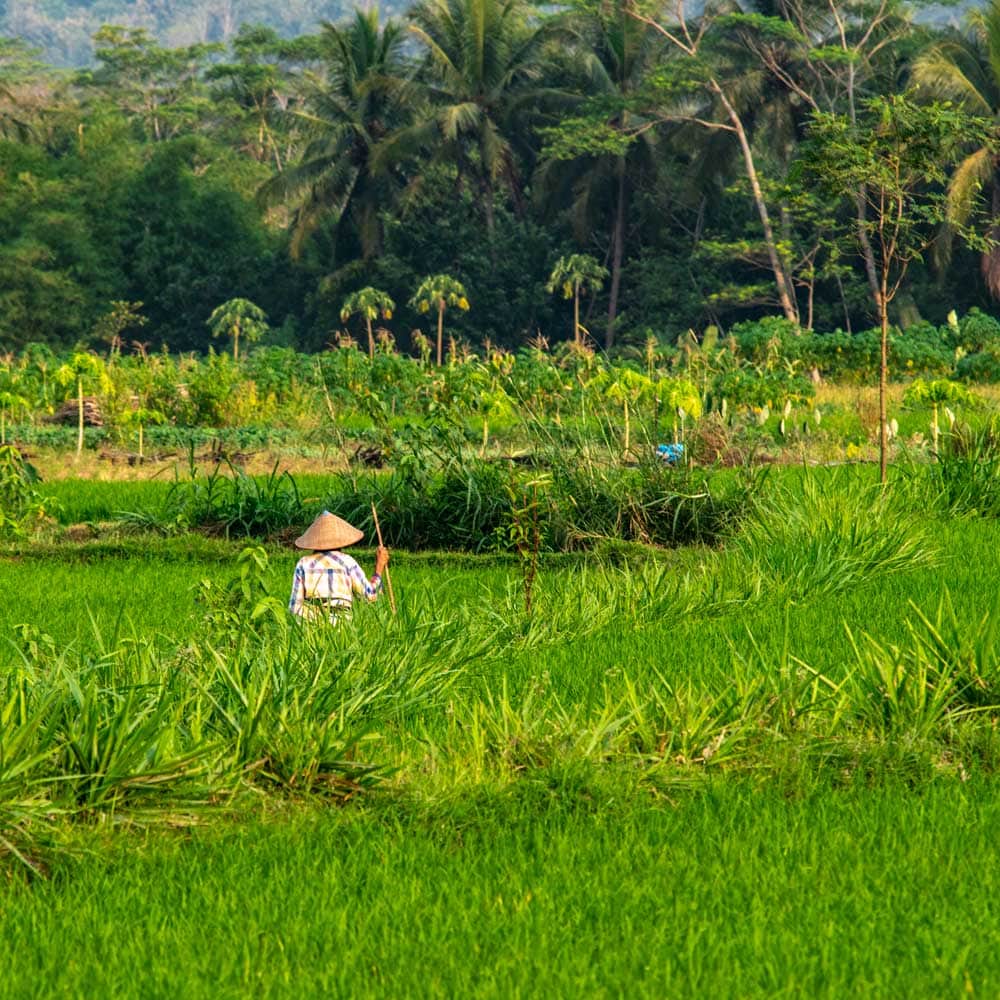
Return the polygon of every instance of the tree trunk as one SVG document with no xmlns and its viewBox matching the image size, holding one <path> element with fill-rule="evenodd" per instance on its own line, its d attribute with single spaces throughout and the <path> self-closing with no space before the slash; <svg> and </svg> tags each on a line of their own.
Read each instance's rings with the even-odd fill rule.
<svg viewBox="0 0 1000 1000">
<path fill-rule="evenodd" d="M 779 256 L 772 226 L 756 170 L 752 150 L 745 130 L 738 114 L 715 79 L 709 79 L 709 88 L 718 97 L 724 108 L 739 142 L 743 156 L 747 175 L 761 222 L 770 265 L 773 273 L 780 303 L 786 318 L 797 325 L 799 321 L 797 306 L 791 293 L 784 266 Z"/>
<path fill-rule="evenodd" d="M 76 460 L 78 461 L 82 454 L 84 439 L 84 408 L 83 385 L 82 377 L 78 377 L 77 390 L 78 414 L 78 433 L 76 453 Z"/>
<path fill-rule="evenodd" d="M 238 352 L 239 330 L 238 325 L 234 327 L 233 336 L 233 356 L 234 362 L 238 362 Z"/>
<path fill-rule="evenodd" d="M 574 336 L 574 343 L 578 345 L 581 344 L 579 314 L 579 282 L 574 282 L 574 324 L 573 328 Z"/>
<path fill-rule="evenodd" d="M 437 345 L 437 363 L 438 367 L 442 366 L 443 360 L 443 325 L 444 305 L 442 301 L 438 307 Z"/>
<path fill-rule="evenodd" d="M 368 351 L 370 359 L 374 361 L 375 348 L 371 322 L 371 318 L 365 315 L 368 341 Z"/>
<path fill-rule="evenodd" d="M 625 219 L 626 182 L 625 157 L 620 157 L 618 165 L 618 189 L 615 218 L 612 239 L 611 268 L 611 285 L 609 295 L 608 320 L 605 336 L 605 347 L 608 351 L 613 346 L 615 332 L 614 328 L 617 315 L 617 307 L 620 287 L 621 267 L 623 252 Z"/>
<path fill-rule="evenodd" d="M 879 305 L 881 329 L 879 384 L 879 409 L 880 483 L 885 484 L 887 480 L 887 457 L 888 445 L 887 422 L 887 399 L 888 337 L 888 315 L 887 282 L 883 279 L 879 297 Z"/>
<path fill-rule="evenodd" d="M 856 200 L 857 236 L 861 248 L 866 274 L 873 297 L 877 305 L 881 294 L 874 255 L 868 233 L 867 226 L 867 210 L 866 189 L 863 188 L 858 194 Z"/>
</svg>

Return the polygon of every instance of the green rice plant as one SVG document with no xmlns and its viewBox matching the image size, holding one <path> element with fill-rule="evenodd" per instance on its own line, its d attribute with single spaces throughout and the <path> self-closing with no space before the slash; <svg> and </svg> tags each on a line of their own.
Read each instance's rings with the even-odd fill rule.
<svg viewBox="0 0 1000 1000">
<path fill-rule="evenodd" d="M 938 558 L 927 523 L 908 511 L 898 495 L 879 486 L 836 475 L 822 482 L 819 477 L 808 473 L 802 481 L 800 493 L 781 486 L 758 499 L 751 516 L 745 519 L 729 541 L 733 556 L 764 592 L 797 600 L 842 591 L 873 578 L 935 564 Z"/>
<path fill-rule="evenodd" d="M 704 581 L 689 574 L 679 574 L 668 565 L 648 559 L 637 566 L 616 566 L 604 560 L 586 564 L 575 572 L 550 579 L 543 570 L 534 586 L 531 613 L 526 615 L 520 582 L 511 580 L 504 591 L 490 596 L 475 614 L 489 624 L 499 653 L 509 647 L 530 648 L 579 638 L 613 626 L 635 628 L 656 624 L 662 627 L 717 606 L 719 594 Z"/>
</svg>

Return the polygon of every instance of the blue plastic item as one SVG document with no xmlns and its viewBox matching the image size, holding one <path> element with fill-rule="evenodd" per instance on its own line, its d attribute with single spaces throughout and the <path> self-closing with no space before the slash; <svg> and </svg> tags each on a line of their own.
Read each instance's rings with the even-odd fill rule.
<svg viewBox="0 0 1000 1000">
<path fill-rule="evenodd" d="M 659 458 L 667 464 L 674 465 L 681 461 L 684 455 L 684 445 L 679 443 L 672 444 L 659 444 L 657 447 L 657 454 Z"/>
</svg>

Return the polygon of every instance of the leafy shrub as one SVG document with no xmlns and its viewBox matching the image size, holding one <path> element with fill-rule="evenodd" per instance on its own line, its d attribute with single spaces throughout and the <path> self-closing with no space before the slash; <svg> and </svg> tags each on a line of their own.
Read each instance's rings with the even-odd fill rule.
<svg viewBox="0 0 1000 1000">
<path fill-rule="evenodd" d="M 38 478 L 36 471 L 22 456 L 18 449 L 10 445 L 1 445 L 0 450 L 0 538 L 21 536 L 35 524 L 45 514 L 45 503 L 35 488 Z"/>
<path fill-rule="evenodd" d="M 976 307 L 972 307 L 966 315 L 959 321 L 957 335 L 953 334 L 954 344 L 970 354 L 992 348 L 1000 350 L 1000 321 L 982 311 Z"/>
<path fill-rule="evenodd" d="M 749 368 L 741 368 L 719 374 L 712 383 L 711 394 L 713 401 L 721 405 L 721 400 L 726 399 L 730 405 L 759 407 L 780 408 L 790 401 L 794 404 L 801 403 L 815 396 L 815 387 L 808 378 L 788 370 L 759 371 Z"/>
<path fill-rule="evenodd" d="M 970 382 L 983 383 L 994 383 L 1000 381 L 1000 344 L 986 345 L 983 350 L 960 358 L 956 366 L 956 373 L 958 377 Z"/>
</svg>

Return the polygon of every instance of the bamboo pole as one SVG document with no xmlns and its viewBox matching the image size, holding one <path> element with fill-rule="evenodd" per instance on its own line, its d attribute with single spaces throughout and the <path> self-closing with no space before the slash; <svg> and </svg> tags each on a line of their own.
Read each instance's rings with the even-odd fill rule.
<svg viewBox="0 0 1000 1000">
<path fill-rule="evenodd" d="M 396 616 L 397 610 L 388 564 L 385 568 L 385 578 L 387 586 L 392 614 Z M 371 508 L 379 546 L 384 548 L 382 535 L 375 505 L 373 502 Z"/>
</svg>

